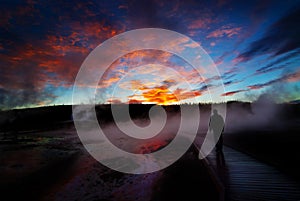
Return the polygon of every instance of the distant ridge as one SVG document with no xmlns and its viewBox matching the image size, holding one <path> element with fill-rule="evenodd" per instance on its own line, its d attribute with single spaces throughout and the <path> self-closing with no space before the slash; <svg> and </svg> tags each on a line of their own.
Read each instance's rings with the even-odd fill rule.
<svg viewBox="0 0 300 201">
<path fill-rule="evenodd" d="M 288 102 L 291 104 L 300 104 L 300 99 L 299 100 L 295 100 Z"/>
</svg>

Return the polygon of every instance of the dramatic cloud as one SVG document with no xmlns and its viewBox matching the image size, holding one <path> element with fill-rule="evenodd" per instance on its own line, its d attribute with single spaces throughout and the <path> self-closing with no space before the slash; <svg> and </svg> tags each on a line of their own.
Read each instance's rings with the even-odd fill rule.
<svg viewBox="0 0 300 201">
<path fill-rule="evenodd" d="M 300 52 L 300 49 L 298 49 L 296 50 L 291 52 L 277 59 L 276 59 L 268 64 L 256 70 L 257 71 L 253 74 L 256 75 L 262 74 L 278 70 L 283 69 L 291 63 L 290 59 L 294 58 L 294 59 L 298 57 Z"/>
<path fill-rule="evenodd" d="M 69 2 L 65 1 L 56 1 L 26 0 L 24 1 L 3 1 L 0 8 L 1 15 L 0 20 L 0 108 L 8 108 L 55 104 L 70 104 L 71 98 L 65 94 L 72 94 L 72 87 L 80 66 L 89 53 L 97 46 L 106 40 L 120 33 L 134 29 L 151 27 L 168 29 L 189 36 L 200 44 L 216 63 L 222 76 L 210 75 L 210 66 L 201 66 L 204 72 L 199 72 L 182 59 L 169 53 L 155 50 L 145 50 L 132 52 L 116 60 L 108 69 L 97 86 L 81 86 L 85 87 L 96 87 L 101 94 L 101 101 L 114 103 L 123 102 L 139 103 L 148 100 L 163 105 L 165 100 L 175 104 L 176 96 L 185 100 L 206 93 L 208 87 L 212 87 L 222 79 L 226 90 L 231 91 L 232 84 L 239 83 L 239 87 L 250 89 L 262 88 L 281 81 L 288 82 L 299 82 L 299 73 L 290 73 L 278 79 L 273 71 L 296 72 L 295 68 L 299 63 L 299 4 L 295 1 L 284 2 L 252 1 L 206 1 L 190 0 L 184 1 L 132 0 L 98 1 L 90 0 Z M 178 40 L 167 44 L 177 51 L 184 51 L 188 54 L 195 45 L 186 40 Z M 254 79 L 245 81 L 244 77 L 249 77 L 249 72 L 254 72 L 253 78 L 259 74 L 261 83 L 257 84 Z M 121 91 L 120 96 L 113 98 L 109 96 L 117 85 Z M 190 90 L 184 90 L 190 87 L 183 86 L 186 82 L 191 86 Z M 252 60 L 251 64 L 238 62 Z M 174 91 L 173 95 L 166 91 L 170 89 Z M 284 14 L 293 7 L 294 11 Z M 177 74 L 170 73 L 170 69 L 174 70 Z M 120 47 L 127 44 L 120 42 Z M 267 24 L 267 28 L 260 25 Z M 264 31 L 257 34 L 257 30 Z M 99 64 L 98 68 L 105 68 Z M 117 49 L 107 51 L 117 51 Z"/>
<path fill-rule="evenodd" d="M 276 83 L 283 82 L 296 82 L 300 81 L 300 70 L 298 70 L 295 72 L 286 74 L 279 78 L 271 80 L 267 82 L 261 84 L 257 84 L 248 86 L 249 89 L 260 89 L 271 85 Z"/>
<path fill-rule="evenodd" d="M 238 55 L 237 59 L 242 62 L 247 61 L 257 56 L 265 54 L 269 54 L 273 56 L 279 55 L 298 49 L 300 46 L 300 29 L 299 25 L 300 17 L 300 7 L 291 12 L 287 15 L 283 17 L 276 22 L 270 27 L 266 31 L 262 38 L 252 43 L 245 51 Z"/>
<path fill-rule="evenodd" d="M 138 89 L 143 92 L 139 95 L 135 95 L 129 96 L 129 100 L 128 103 L 153 103 L 161 105 L 165 105 L 174 103 L 178 103 L 181 101 L 197 97 L 201 95 L 201 92 L 197 90 L 187 90 L 179 88 L 178 88 L 173 91 L 170 90 L 168 84 L 171 82 L 167 81 L 166 82 L 167 84 L 150 88 L 139 85 Z"/>
<path fill-rule="evenodd" d="M 71 4 L 63 2 L 51 2 L 25 1 L 20 3 L 6 4 L 4 3 L 0 9 L 1 13 L 5 12 L 5 17 L 1 19 L 0 36 L 0 64 L 1 96 L 0 107 L 10 108 L 24 106 L 50 104 L 55 100 L 57 96 L 55 91 L 59 88 L 68 88 L 72 87 L 75 77 L 83 60 L 91 50 L 104 40 L 117 34 L 123 31 L 123 27 L 116 22 L 113 25 L 109 23 L 106 16 L 101 12 L 97 11 L 98 16 L 94 15 L 96 6 L 92 1 L 78 2 Z M 98 20 L 100 16 L 102 20 Z"/>
<path fill-rule="evenodd" d="M 158 69 L 155 64 L 158 64 L 162 66 L 171 67 L 175 68 L 176 64 L 169 61 L 170 57 L 172 57 L 172 53 L 165 52 L 158 50 L 142 50 L 138 51 L 134 51 L 123 56 L 118 59 L 110 66 L 108 70 L 102 78 L 97 88 L 102 88 L 104 89 L 108 87 L 112 86 L 120 81 L 123 77 L 127 76 L 127 77 L 137 73 L 141 75 L 152 74 L 156 73 Z M 132 89 L 132 82 L 128 83 L 119 83 L 122 88 Z M 148 65 L 148 68 L 143 68 L 143 70 L 139 70 L 137 67 L 143 66 Z M 141 86 L 141 83 L 138 83 L 137 86 Z"/>
</svg>

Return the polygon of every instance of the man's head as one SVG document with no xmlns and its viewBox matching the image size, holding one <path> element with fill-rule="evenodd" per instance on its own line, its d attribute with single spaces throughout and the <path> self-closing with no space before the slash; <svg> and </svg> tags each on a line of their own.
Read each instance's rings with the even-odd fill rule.
<svg viewBox="0 0 300 201">
<path fill-rule="evenodd" d="M 217 109 L 214 109 L 213 112 L 214 115 L 217 115 L 218 113 Z"/>
</svg>

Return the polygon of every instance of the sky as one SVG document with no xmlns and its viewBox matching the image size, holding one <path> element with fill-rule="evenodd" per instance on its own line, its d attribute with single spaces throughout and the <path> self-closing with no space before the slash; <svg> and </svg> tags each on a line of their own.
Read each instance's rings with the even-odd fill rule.
<svg viewBox="0 0 300 201">
<path fill-rule="evenodd" d="M 221 100 L 254 101 L 264 93 L 277 102 L 288 102 L 300 99 L 300 0 L 272 1 L 265 0 L 249 1 L 218 0 L 212 1 L 186 0 L 182 1 L 136 0 L 125 1 L 95 0 L 71 1 L 3 0 L 0 9 L 0 109 L 6 109 L 67 104 L 72 104 L 72 95 L 74 82 L 82 64 L 91 51 L 100 44 L 114 36 L 131 30 L 143 28 L 159 28 L 171 30 L 188 36 L 205 50 L 217 67 L 220 76 L 203 77 L 197 73 L 189 63 L 172 53 L 159 50 L 142 50 L 131 52 L 119 58 L 111 64 L 97 86 L 89 86 L 96 90 L 95 98 L 97 103 L 145 103 L 166 104 L 219 102 L 210 96 L 213 91 L 207 90 L 214 87 L 216 82 L 221 80 L 224 85 L 224 93 L 220 94 Z M 178 46 L 186 49 L 189 44 L 178 41 Z M 100 64 L 96 68 L 106 68 Z M 81 90 L 88 90 L 85 85 Z"/>
</svg>

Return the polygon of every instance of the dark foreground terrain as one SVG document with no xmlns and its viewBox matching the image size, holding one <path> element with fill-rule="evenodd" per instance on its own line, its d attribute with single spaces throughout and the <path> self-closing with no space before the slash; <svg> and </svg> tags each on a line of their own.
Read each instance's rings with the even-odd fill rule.
<svg viewBox="0 0 300 201">
<path fill-rule="evenodd" d="M 87 153 L 79 139 L 72 121 L 72 106 L 57 106 L 29 109 L 5 111 L 0 112 L 0 190 L 1 200 L 147 200 L 218 200 L 220 194 L 214 178 L 209 172 L 204 161 L 198 159 L 198 151 L 193 145 L 182 158 L 166 169 L 154 173 L 139 175 L 124 174 L 110 169 L 100 164 Z M 274 167 L 300 184 L 300 152 L 299 148 L 300 140 L 300 115 L 300 105 L 273 105 L 269 108 L 264 105 L 252 105 L 248 103 L 229 103 L 227 114 L 224 138 L 225 144 L 237 150 L 247 154 L 260 161 Z M 163 133 L 171 133 L 166 140 L 144 141 L 134 147 L 128 147 L 129 151 L 141 153 L 156 151 L 166 145 L 171 140 L 173 131 L 167 127 Z M 201 116 L 198 133 L 198 139 L 205 137 L 210 114 L 210 105 L 200 106 Z M 101 126 L 114 125 L 108 106 L 97 106 L 96 110 L 99 122 Z M 132 118 L 147 121 L 150 105 L 132 105 L 130 110 Z M 165 106 L 169 118 L 176 118 L 180 110 L 179 106 Z M 115 135 L 115 130 L 111 129 L 112 140 L 118 145 L 122 145 L 126 149 L 126 140 L 119 144 L 121 138 Z M 178 124 L 173 119 L 169 124 Z M 171 128 L 177 130 L 176 126 Z"/>
<path fill-rule="evenodd" d="M 193 147 L 178 161 L 166 169 L 153 173 L 138 175 L 124 174 L 110 169 L 102 165 L 91 157 L 83 148 L 73 128 L 23 134 L 15 140 L 6 139 L 1 141 L 0 172 L 0 184 L 1 200 L 108 200 L 198 200 L 199 195 L 202 200 L 217 200 L 219 194 L 206 171 L 203 163 L 197 158 L 197 150 Z"/>
</svg>

